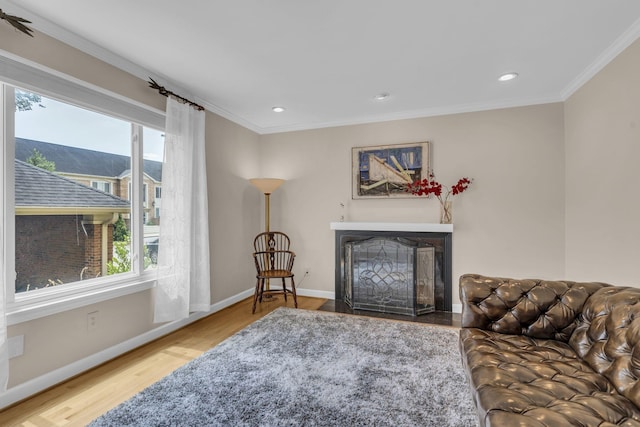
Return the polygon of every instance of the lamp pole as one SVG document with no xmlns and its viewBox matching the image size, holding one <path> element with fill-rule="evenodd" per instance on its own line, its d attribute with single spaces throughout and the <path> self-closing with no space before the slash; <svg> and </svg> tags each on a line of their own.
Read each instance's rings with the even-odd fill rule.
<svg viewBox="0 0 640 427">
<path fill-rule="evenodd" d="M 265 197 L 265 231 L 268 232 L 270 231 L 270 193 L 264 193 Z"/>
</svg>

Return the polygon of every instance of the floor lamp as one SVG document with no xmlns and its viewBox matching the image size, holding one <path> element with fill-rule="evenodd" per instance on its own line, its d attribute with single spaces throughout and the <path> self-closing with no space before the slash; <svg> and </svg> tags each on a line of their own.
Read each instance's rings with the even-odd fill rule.
<svg viewBox="0 0 640 427">
<path fill-rule="evenodd" d="M 278 188 L 284 183 L 284 179 L 268 178 L 255 178 L 248 181 L 257 188 L 264 193 L 265 197 L 265 231 L 268 232 L 270 231 L 270 194 Z"/>
<path fill-rule="evenodd" d="M 284 179 L 268 178 L 255 178 L 248 181 L 257 188 L 264 193 L 265 197 L 265 231 L 268 232 L 270 231 L 270 197 L 271 193 L 281 186 L 284 183 Z M 270 288 L 270 284 L 267 278 L 266 285 L 267 292 Z M 264 295 L 266 300 L 272 298 L 271 294 Z"/>
</svg>

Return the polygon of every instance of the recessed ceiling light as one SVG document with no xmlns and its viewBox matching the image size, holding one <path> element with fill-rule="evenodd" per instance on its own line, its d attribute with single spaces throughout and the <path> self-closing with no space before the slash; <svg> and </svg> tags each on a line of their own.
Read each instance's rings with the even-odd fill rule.
<svg viewBox="0 0 640 427">
<path fill-rule="evenodd" d="M 498 79 L 500 82 L 504 82 L 512 80 L 518 77 L 518 73 L 514 72 L 508 72 L 510 73 L 506 73 L 500 76 Z"/>
<path fill-rule="evenodd" d="M 274 106 L 273 108 L 272 106 L 272 111 L 276 112 L 277 113 L 284 112 L 285 110 L 285 108 L 280 106 Z"/>
<path fill-rule="evenodd" d="M 383 101 L 389 98 L 390 94 L 388 93 L 381 93 L 377 95 L 373 98 L 377 101 Z"/>
</svg>

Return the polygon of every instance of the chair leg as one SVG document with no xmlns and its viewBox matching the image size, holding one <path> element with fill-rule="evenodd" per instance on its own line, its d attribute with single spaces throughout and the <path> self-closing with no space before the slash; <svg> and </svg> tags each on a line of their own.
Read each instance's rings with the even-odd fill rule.
<svg viewBox="0 0 640 427">
<path fill-rule="evenodd" d="M 291 285 L 295 308 L 298 308 L 297 296 L 296 291 L 294 279 L 293 275 L 290 279 L 291 279 Z"/>
<path fill-rule="evenodd" d="M 264 291 L 265 280 L 263 279 L 260 280 L 259 298 L 259 302 L 262 303 Z"/>
<path fill-rule="evenodd" d="M 256 305 L 260 291 L 260 279 L 257 279 L 254 294 L 253 303 L 252 314 L 254 314 L 255 313 Z"/>
<path fill-rule="evenodd" d="M 282 278 L 282 283 L 284 299 L 285 303 L 287 302 L 287 290 L 286 285 L 285 278 Z"/>
</svg>

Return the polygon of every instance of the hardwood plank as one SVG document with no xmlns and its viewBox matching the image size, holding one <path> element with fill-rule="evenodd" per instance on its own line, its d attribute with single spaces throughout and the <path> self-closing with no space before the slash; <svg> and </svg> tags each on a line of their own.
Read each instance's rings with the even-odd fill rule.
<svg viewBox="0 0 640 427">
<path fill-rule="evenodd" d="M 170 334 L 134 350 L 0 412 L 0 425 L 31 427 L 84 425 L 137 393 L 242 329 L 285 303 L 282 297 L 278 296 L 271 301 L 265 301 L 257 306 L 255 315 L 251 314 L 252 297 L 233 305 Z M 327 300 L 298 296 L 298 308 L 315 310 L 324 304 Z M 292 297 L 287 299 L 286 307 L 293 307 Z"/>
</svg>

